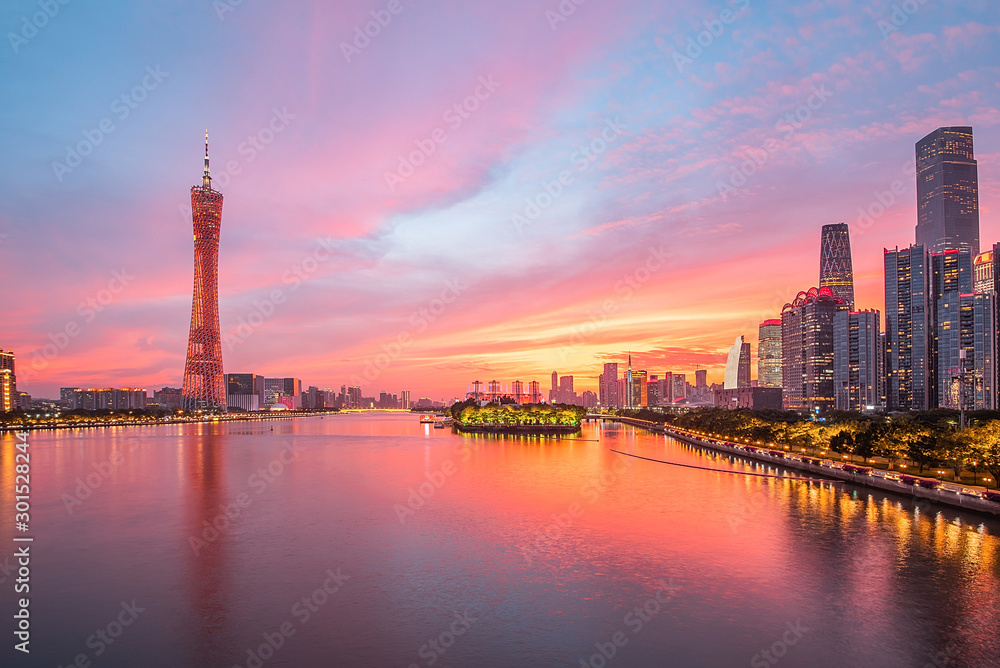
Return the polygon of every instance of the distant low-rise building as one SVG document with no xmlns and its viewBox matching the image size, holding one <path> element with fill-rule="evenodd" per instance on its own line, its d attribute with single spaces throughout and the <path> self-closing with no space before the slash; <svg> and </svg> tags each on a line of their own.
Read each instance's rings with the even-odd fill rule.
<svg viewBox="0 0 1000 668">
<path fill-rule="evenodd" d="M 782 410 L 782 388 L 742 387 L 739 388 L 715 389 L 714 394 L 715 406 L 731 410 L 742 408 L 756 410 L 771 409 Z"/>
</svg>

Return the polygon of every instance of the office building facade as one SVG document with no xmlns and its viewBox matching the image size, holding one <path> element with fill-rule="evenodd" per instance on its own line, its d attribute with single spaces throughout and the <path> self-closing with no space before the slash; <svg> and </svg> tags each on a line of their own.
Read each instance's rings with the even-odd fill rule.
<svg viewBox="0 0 1000 668">
<path fill-rule="evenodd" d="M 836 395 L 835 407 L 840 410 L 861 411 L 881 407 L 884 393 L 883 381 L 884 359 L 881 342 L 880 315 L 877 310 L 849 311 L 843 310 L 834 314 L 834 388 Z"/>
<path fill-rule="evenodd" d="M 978 166 L 974 156 L 973 132 L 971 127 L 941 127 L 927 135 L 916 144 L 917 211 L 916 244 L 922 246 L 929 252 L 965 248 L 974 258 L 980 252 L 978 179 Z"/>
<path fill-rule="evenodd" d="M 855 302 L 852 258 L 848 225 L 844 223 L 823 225 L 821 240 L 820 273 L 820 287 L 829 287 L 837 298 L 843 300 L 849 309 L 853 310 Z"/>
</svg>

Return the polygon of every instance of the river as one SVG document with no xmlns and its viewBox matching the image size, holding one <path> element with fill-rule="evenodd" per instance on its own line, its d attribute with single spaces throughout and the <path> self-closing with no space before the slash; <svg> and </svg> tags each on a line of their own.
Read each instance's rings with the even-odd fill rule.
<svg viewBox="0 0 1000 668">
<path fill-rule="evenodd" d="M 14 474 L 15 435 L 2 435 L 0 561 L 5 666 L 347 666 L 454 667 L 563 666 L 996 666 L 1000 660 L 1000 525 L 997 520 L 847 485 L 764 478 L 675 467 L 616 455 L 610 449 L 726 471 L 767 472 L 765 468 L 625 425 L 587 423 L 579 437 L 538 439 L 465 436 L 419 424 L 416 414 L 367 413 L 287 420 L 31 432 L 30 656 L 12 650 L 15 575 Z"/>
</svg>

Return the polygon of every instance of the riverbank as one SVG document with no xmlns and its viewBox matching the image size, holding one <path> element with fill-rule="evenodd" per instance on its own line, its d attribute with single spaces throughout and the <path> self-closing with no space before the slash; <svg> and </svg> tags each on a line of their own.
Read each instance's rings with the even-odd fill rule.
<svg viewBox="0 0 1000 668">
<path fill-rule="evenodd" d="M 948 485 L 937 480 L 915 476 L 894 474 L 849 464 L 803 456 L 699 436 L 687 431 L 640 419 L 600 415 L 588 415 L 586 419 L 612 421 L 635 426 L 666 435 L 701 448 L 735 455 L 768 464 L 780 466 L 884 491 L 911 498 L 916 498 L 995 516 L 1000 515 L 1000 502 L 991 500 L 979 492 L 957 485 Z"/>
<path fill-rule="evenodd" d="M 557 435 L 574 434 L 580 432 L 582 426 L 560 425 L 527 425 L 495 426 L 473 425 L 464 426 L 456 422 L 452 425 L 461 433 L 512 435 Z"/>
<path fill-rule="evenodd" d="M 316 412 L 282 412 L 251 414 L 228 414 L 198 418 L 177 418 L 159 419 L 88 421 L 60 423 L 46 423 L 22 425 L 0 425 L 0 433 L 9 432 L 109 427 L 149 426 L 175 424 L 263 421 L 332 415 L 338 415 L 333 411 L 321 411 Z"/>
</svg>

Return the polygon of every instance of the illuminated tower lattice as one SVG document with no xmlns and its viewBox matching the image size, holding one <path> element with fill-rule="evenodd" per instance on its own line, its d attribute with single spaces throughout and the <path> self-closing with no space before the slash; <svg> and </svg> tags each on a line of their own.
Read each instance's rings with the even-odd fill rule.
<svg viewBox="0 0 1000 668">
<path fill-rule="evenodd" d="M 820 287 L 830 287 L 836 297 L 844 300 L 851 311 L 855 308 L 855 302 L 852 258 L 848 225 L 844 223 L 826 225 L 822 227 L 820 267 Z"/>
<path fill-rule="evenodd" d="M 206 130 L 203 185 L 191 187 L 194 239 L 194 274 L 192 314 L 182 391 L 182 407 L 187 410 L 206 408 L 226 408 L 226 389 L 224 379 L 218 305 L 218 257 L 223 195 L 212 188 L 209 168 L 208 135 Z"/>
</svg>

